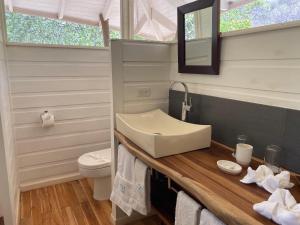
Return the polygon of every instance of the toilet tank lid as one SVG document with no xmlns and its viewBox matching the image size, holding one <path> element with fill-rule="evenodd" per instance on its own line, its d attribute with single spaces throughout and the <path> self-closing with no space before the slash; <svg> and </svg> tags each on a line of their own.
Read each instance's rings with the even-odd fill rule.
<svg viewBox="0 0 300 225">
<path fill-rule="evenodd" d="M 106 149 L 102 150 L 86 153 L 79 157 L 78 162 L 79 166 L 83 168 L 90 169 L 96 169 L 110 166 L 111 164 L 111 149 Z"/>
</svg>

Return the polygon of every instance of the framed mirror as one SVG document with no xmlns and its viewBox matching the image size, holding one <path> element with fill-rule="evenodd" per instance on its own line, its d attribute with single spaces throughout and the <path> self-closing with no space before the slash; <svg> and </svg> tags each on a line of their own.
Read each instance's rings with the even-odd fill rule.
<svg viewBox="0 0 300 225">
<path fill-rule="evenodd" d="M 219 23 L 219 0 L 200 0 L 178 7 L 178 67 L 179 73 L 186 73 L 219 75 L 220 57 L 220 46 Z"/>
</svg>

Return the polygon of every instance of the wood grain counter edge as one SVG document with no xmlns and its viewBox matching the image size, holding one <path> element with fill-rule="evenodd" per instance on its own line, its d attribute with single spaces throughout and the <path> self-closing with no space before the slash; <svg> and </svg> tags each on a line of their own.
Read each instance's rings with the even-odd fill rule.
<svg viewBox="0 0 300 225">
<path fill-rule="evenodd" d="M 240 209 L 236 206 L 227 201 L 223 198 L 210 190 L 204 185 L 197 182 L 189 178 L 184 176 L 155 159 L 146 153 L 140 148 L 133 143 L 127 138 L 115 129 L 114 133 L 119 142 L 127 148 L 129 152 L 141 160 L 150 167 L 162 173 L 171 179 L 192 195 L 196 199 L 203 204 L 212 212 L 219 218 L 227 224 L 238 225 L 248 225 L 263 224 Z"/>
</svg>

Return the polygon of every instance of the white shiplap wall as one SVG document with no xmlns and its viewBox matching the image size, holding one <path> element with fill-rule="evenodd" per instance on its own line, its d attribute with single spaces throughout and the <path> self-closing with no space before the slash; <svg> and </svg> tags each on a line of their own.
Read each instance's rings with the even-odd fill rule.
<svg viewBox="0 0 300 225">
<path fill-rule="evenodd" d="M 111 92 L 111 66 L 110 51 L 106 49 L 55 48 L 26 46 L 8 46 L 7 50 L 10 90 L 12 105 L 13 126 L 16 139 L 16 147 L 21 183 L 21 189 L 25 190 L 55 182 L 78 178 L 78 172 L 77 159 L 81 154 L 110 147 L 110 114 Z M 40 115 L 44 110 L 48 110 L 55 115 L 56 124 L 53 128 L 41 128 Z"/>
<path fill-rule="evenodd" d="M 171 52 L 172 62 L 170 80 L 176 80 L 183 81 L 187 83 L 191 92 L 208 95 L 262 104 L 300 110 L 300 47 L 299 43 L 300 31 L 300 26 L 266 31 L 261 31 L 256 33 L 234 36 L 222 37 L 221 62 L 220 75 L 216 76 L 191 74 L 179 74 L 177 68 L 177 43 L 171 46 Z"/>
<path fill-rule="evenodd" d="M 11 104 L 8 87 L 9 85 L 7 69 L 6 54 L 6 47 L 4 43 L 4 16 L 2 13 L 0 16 L 0 115 L 1 119 L 0 124 L 0 182 L 0 207 L 2 211 L 2 216 L 4 216 L 5 224 L 10 225 L 14 225 L 18 224 L 19 200 L 20 193 L 17 166 L 18 168 L 16 157 L 14 142 L 14 135 L 12 127 L 12 119 L 10 110 Z M 0 4 L 0 13 L 3 9 L 3 1 Z"/>
<path fill-rule="evenodd" d="M 160 108 L 167 111 L 168 107 L 168 92 L 169 82 L 170 60 L 170 48 L 168 44 L 153 42 L 127 41 L 116 41 L 112 43 L 113 65 L 113 71 L 117 70 L 119 71 L 113 74 L 113 79 L 117 79 L 119 83 L 118 92 L 116 94 L 117 98 L 114 98 L 114 102 L 117 104 L 121 103 L 119 106 L 123 107 L 117 112 L 132 113 L 142 112 L 157 108 Z M 141 96 L 139 92 L 144 89 L 150 89 L 150 95 L 146 97 Z M 114 58 L 114 55 L 119 55 L 123 56 L 119 58 Z"/>
</svg>

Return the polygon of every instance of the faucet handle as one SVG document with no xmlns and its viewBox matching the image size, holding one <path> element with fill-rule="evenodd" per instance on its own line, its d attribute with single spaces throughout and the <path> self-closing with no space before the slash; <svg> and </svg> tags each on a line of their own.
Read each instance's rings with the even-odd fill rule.
<svg viewBox="0 0 300 225">
<path fill-rule="evenodd" d="M 190 102 L 186 103 L 185 107 L 187 111 L 191 111 L 190 110 L 192 106 L 192 99 L 190 96 L 189 101 Z"/>
</svg>

